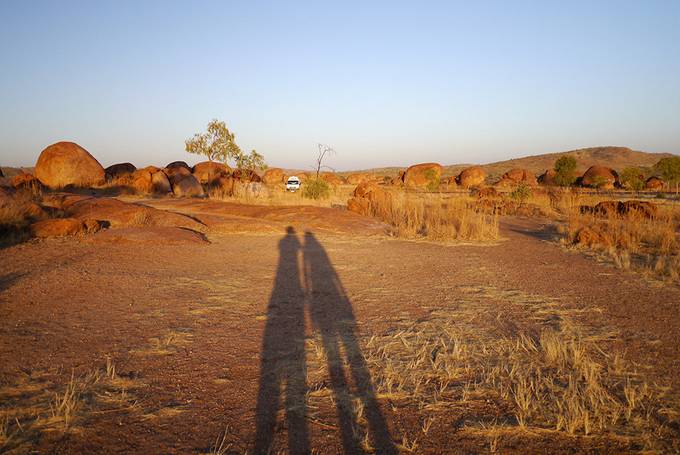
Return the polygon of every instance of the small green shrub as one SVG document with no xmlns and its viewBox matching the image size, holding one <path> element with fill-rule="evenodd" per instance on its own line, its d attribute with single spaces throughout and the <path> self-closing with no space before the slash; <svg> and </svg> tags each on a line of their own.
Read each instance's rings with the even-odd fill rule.
<svg viewBox="0 0 680 455">
<path fill-rule="evenodd" d="M 330 195 L 331 190 L 329 184 L 323 180 L 317 179 L 305 181 L 302 185 L 302 196 L 306 198 L 318 200 L 319 199 L 327 199 Z"/>
<path fill-rule="evenodd" d="M 424 171 L 424 175 L 428 182 L 425 188 L 429 191 L 435 191 L 439 188 L 440 182 L 438 173 L 433 169 L 428 169 Z"/>
<path fill-rule="evenodd" d="M 522 204 L 523 203 L 532 196 L 532 191 L 531 187 L 527 185 L 522 183 L 515 188 L 509 195 L 512 199 Z"/>
<path fill-rule="evenodd" d="M 571 156 L 565 155 L 556 160 L 554 167 L 556 173 L 555 178 L 555 182 L 560 186 L 569 186 L 573 184 L 576 179 L 575 174 L 577 166 L 577 163 L 575 158 Z"/>
</svg>

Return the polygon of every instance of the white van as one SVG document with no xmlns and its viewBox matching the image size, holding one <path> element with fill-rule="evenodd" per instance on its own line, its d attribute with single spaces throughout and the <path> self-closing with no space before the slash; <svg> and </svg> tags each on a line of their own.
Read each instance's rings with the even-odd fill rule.
<svg viewBox="0 0 680 455">
<path fill-rule="evenodd" d="M 289 191 L 293 192 L 297 191 L 300 187 L 301 186 L 301 182 L 298 177 L 294 176 L 290 176 L 287 180 L 286 185 L 286 190 Z"/>
</svg>

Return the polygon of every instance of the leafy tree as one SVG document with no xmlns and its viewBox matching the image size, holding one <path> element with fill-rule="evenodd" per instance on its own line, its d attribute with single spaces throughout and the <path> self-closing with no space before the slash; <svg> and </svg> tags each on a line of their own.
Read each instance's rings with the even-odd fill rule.
<svg viewBox="0 0 680 455">
<path fill-rule="evenodd" d="M 635 191 L 639 191 L 643 189 L 645 185 L 645 174 L 643 170 L 639 168 L 635 167 L 628 167 L 623 170 L 621 174 L 620 179 L 623 185 L 627 188 Z"/>
<path fill-rule="evenodd" d="M 267 168 L 267 164 L 265 163 L 263 155 L 259 154 L 256 150 L 252 150 L 250 154 L 246 155 L 242 153 L 235 159 L 237 168 L 245 170 L 255 171 L 256 169 L 263 170 Z"/>
<path fill-rule="evenodd" d="M 213 120 L 209 122 L 205 133 L 198 133 L 192 138 L 185 141 L 185 148 L 187 152 L 204 155 L 211 161 L 217 160 L 226 163 L 230 160 L 238 160 L 243 154 L 240 148 L 235 141 L 235 134 L 228 129 L 224 121 Z"/>
<path fill-rule="evenodd" d="M 680 156 L 675 156 L 673 157 L 663 158 L 654 166 L 654 170 L 669 184 L 675 184 L 676 188 L 676 194 L 678 191 L 678 186 L 680 183 Z"/>
<path fill-rule="evenodd" d="M 576 179 L 575 175 L 577 164 L 575 157 L 564 155 L 557 159 L 554 165 L 554 169 L 556 173 L 555 178 L 555 182 L 560 186 L 570 186 Z"/>
</svg>

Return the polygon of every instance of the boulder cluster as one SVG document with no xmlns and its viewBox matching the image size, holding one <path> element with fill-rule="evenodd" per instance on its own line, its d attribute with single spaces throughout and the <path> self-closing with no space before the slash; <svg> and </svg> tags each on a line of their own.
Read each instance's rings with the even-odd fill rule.
<svg viewBox="0 0 680 455">
<path fill-rule="evenodd" d="M 142 194 L 171 195 L 179 197 L 204 197 L 211 189 L 230 196 L 239 191 L 254 191 L 261 193 L 265 190 L 252 184 L 261 182 L 268 185 L 279 184 L 285 182 L 286 176 L 282 169 L 275 168 L 267 170 L 262 178 L 255 172 L 238 169 L 232 170 L 225 164 L 209 161 L 198 163 L 192 167 L 183 161 L 174 161 L 162 168 L 151 166 L 137 168 L 131 163 L 118 163 L 105 168 L 86 150 L 74 142 L 59 142 L 49 146 L 42 151 L 35 166 L 35 174 L 21 173 L 12 178 L 11 185 L 16 188 L 48 188 L 53 189 L 84 188 L 104 186 L 117 188 L 124 192 Z M 329 180 L 333 177 L 324 176 Z M 306 174 L 298 177 L 305 178 Z"/>
</svg>

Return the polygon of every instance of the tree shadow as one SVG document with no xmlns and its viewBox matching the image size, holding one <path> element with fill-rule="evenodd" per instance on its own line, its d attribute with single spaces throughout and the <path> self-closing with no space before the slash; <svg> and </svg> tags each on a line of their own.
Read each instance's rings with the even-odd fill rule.
<svg viewBox="0 0 680 455">
<path fill-rule="evenodd" d="M 283 398 L 287 427 L 289 452 L 295 454 L 309 453 L 309 442 L 307 422 L 306 398 L 305 325 L 304 305 L 305 295 L 302 286 L 297 256 L 302 248 L 293 227 L 288 227 L 286 235 L 279 241 L 279 261 L 274 285 L 267 310 L 267 320 L 263 337 L 259 390 L 256 411 L 256 431 L 255 454 L 270 454 L 276 425 L 276 419 Z"/>
<path fill-rule="evenodd" d="M 357 326 L 351 303 L 337 274 L 325 250 L 309 230 L 306 234 L 303 250 L 307 303 L 313 327 L 320 332 L 327 360 L 330 379 L 335 399 L 343 446 L 345 453 L 364 453 L 359 436 L 357 416 L 351 398 L 355 395 L 361 402 L 367 425 L 368 434 L 373 447 L 378 453 L 391 454 L 397 453 L 385 420 L 379 407 L 370 373 L 357 338 Z"/>
</svg>

